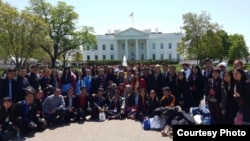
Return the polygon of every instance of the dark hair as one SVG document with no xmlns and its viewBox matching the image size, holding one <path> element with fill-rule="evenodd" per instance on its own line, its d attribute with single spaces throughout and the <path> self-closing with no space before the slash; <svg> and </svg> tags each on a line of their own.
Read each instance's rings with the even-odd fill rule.
<svg viewBox="0 0 250 141">
<path fill-rule="evenodd" d="M 171 91 L 170 87 L 166 87 L 168 86 L 164 87 L 161 89 L 164 91 L 172 92 Z"/>
<path fill-rule="evenodd" d="M 243 70 L 239 68 L 235 69 L 235 71 L 239 72 L 241 75 L 241 80 L 239 81 L 243 82 L 246 82 L 247 78 L 245 74 L 244 70 Z"/>
<path fill-rule="evenodd" d="M 206 58 L 204 62 L 204 63 L 208 62 L 212 63 L 212 60 L 208 58 Z"/>
<path fill-rule="evenodd" d="M 73 87 L 69 87 L 67 90 L 68 93 L 70 90 L 74 90 L 74 88 Z"/>
<path fill-rule="evenodd" d="M 80 89 L 80 90 L 87 89 L 87 87 L 86 86 L 82 86 Z"/>
<path fill-rule="evenodd" d="M 13 68 L 8 68 L 7 73 L 12 72 L 14 72 L 17 71 Z"/>
<path fill-rule="evenodd" d="M 1 107 L 5 101 L 12 102 L 12 99 L 9 97 L 4 97 L 1 102 Z"/>
<path fill-rule="evenodd" d="M 26 87 L 25 92 L 25 96 L 27 96 L 29 94 L 35 95 L 36 94 L 36 90 L 31 86 L 27 86 L 29 87 Z"/>
</svg>

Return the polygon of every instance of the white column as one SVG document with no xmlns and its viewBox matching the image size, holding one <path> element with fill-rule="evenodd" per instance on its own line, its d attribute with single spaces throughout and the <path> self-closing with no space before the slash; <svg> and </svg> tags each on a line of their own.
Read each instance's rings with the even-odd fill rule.
<svg viewBox="0 0 250 141">
<path fill-rule="evenodd" d="M 135 55 L 135 57 L 136 55 L 135 60 L 139 60 L 139 50 L 138 43 L 138 39 L 136 40 L 136 44 L 135 48 L 136 48 Z"/>
<path fill-rule="evenodd" d="M 128 40 L 125 40 L 125 53 L 127 60 L 129 56 L 128 55 Z"/>
<path fill-rule="evenodd" d="M 147 38 L 146 43 L 146 47 L 145 45 L 146 49 L 146 60 L 152 59 L 151 58 L 150 54 L 149 56 L 150 49 L 149 40 Z"/>
<path fill-rule="evenodd" d="M 116 40 L 115 43 L 114 52 L 116 52 L 114 58 L 114 60 L 118 60 L 122 58 L 119 58 L 119 54 L 120 48 L 118 40 Z"/>
</svg>

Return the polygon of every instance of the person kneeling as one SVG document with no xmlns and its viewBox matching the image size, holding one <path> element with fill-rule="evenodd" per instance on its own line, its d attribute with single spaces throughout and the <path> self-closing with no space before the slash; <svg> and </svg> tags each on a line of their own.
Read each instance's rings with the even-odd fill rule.
<svg viewBox="0 0 250 141">
<path fill-rule="evenodd" d="M 114 119 L 124 119 L 125 117 L 124 111 L 125 107 L 125 102 L 124 98 L 120 97 L 120 93 L 119 90 L 115 90 L 114 97 L 111 101 L 109 108 L 105 111 L 107 116 L 108 116 L 108 118 L 109 120 Z"/>
<path fill-rule="evenodd" d="M 79 106 L 76 96 L 72 93 L 74 93 L 74 88 L 72 87 L 67 90 L 67 95 L 64 99 L 66 108 L 67 108 L 65 116 L 65 122 L 68 123 L 72 121 L 70 120 L 77 117 L 77 112 L 78 104 Z"/>
<path fill-rule="evenodd" d="M 54 94 L 47 97 L 43 103 L 43 111 L 45 115 L 46 119 L 49 123 L 50 124 L 62 124 L 64 121 L 65 111 L 66 113 L 65 102 L 63 96 L 61 94 L 61 89 L 57 88 L 54 92 Z"/>
<path fill-rule="evenodd" d="M 34 98 L 34 96 L 36 93 L 36 92 L 33 87 L 31 87 L 29 86 L 26 90 L 25 96 L 25 100 L 19 102 L 15 105 L 13 113 L 14 124 L 14 128 L 21 132 L 26 133 L 33 133 L 39 128 L 38 125 L 42 125 L 42 124 L 38 122 L 42 122 L 36 116 L 36 108 L 33 102 Z"/>
</svg>

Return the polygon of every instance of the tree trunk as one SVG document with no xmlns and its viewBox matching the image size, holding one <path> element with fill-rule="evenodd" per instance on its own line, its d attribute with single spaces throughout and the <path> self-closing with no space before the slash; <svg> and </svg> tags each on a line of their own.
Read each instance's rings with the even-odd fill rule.
<svg viewBox="0 0 250 141">
<path fill-rule="evenodd" d="M 53 68 L 57 67 L 56 66 L 56 61 L 58 54 L 58 43 L 54 43 L 54 51 L 53 56 L 51 56 L 52 69 Z"/>
<path fill-rule="evenodd" d="M 56 67 L 56 58 L 55 57 L 51 57 L 51 67 L 54 68 Z"/>
<path fill-rule="evenodd" d="M 62 58 L 63 56 L 63 67 L 66 67 L 66 53 L 63 53 Z"/>
</svg>

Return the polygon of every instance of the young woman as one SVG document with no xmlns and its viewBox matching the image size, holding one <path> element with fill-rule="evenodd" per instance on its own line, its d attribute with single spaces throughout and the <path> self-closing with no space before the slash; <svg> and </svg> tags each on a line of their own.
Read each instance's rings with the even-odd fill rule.
<svg viewBox="0 0 250 141">
<path fill-rule="evenodd" d="M 234 123 L 234 118 L 235 118 L 237 113 L 239 109 L 239 107 L 233 95 L 234 95 L 234 90 L 235 82 L 233 77 L 233 73 L 230 71 L 231 72 L 226 72 L 223 74 L 222 89 L 222 114 L 224 117 L 224 123 L 226 124 L 233 125 Z"/>
<path fill-rule="evenodd" d="M 4 97 L 1 103 L 0 112 L 0 132 L 4 132 L 10 129 L 11 128 L 10 124 L 12 121 L 13 105 L 12 101 L 9 97 L 5 97 L 5 99 Z M 1 140 L 1 136 L 0 138 Z"/>
<path fill-rule="evenodd" d="M 60 85 L 61 91 L 63 96 L 66 96 L 67 94 L 67 90 L 71 87 L 75 88 L 75 80 L 74 76 L 73 76 L 70 68 L 69 67 L 65 67 L 63 71 L 62 77 L 61 77 L 60 81 Z"/>
<path fill-rule="evenodd" d="M 50 78 L 51 78 L 52 85 L 54 89 L 59 88 L 59 78 L 60 80 L 58 72 L 55 68 L 54 70 L 52 70 Z"/>
<path fill-rule="evenodd" d="M 234 70 L 233 75 L 236 82 L 234 90 L 234 96 L 236 100 L 239 105 L 239 111 L 242 113 L 243 117 L 243 124 L 248 125 L 250 125 L 250 111 L 249 113 L 250 107 L 250 91 L 249 86 L 250 88 L 250 84 L 247 80 L 244 70 L 238 68 Z"/>
<path fill-rule="evenodd" d="M 191 93 L 194 99 L 193 107 L 198 107 L 200 103 L 201 99 L 203 99 L 204 93 L 204 78 L 202 74 L 201 70 L 199 66 L 194 66 L 192 69 L 192 71 L 189 77 L 188 82 L 190 87 Z"/>
<path fill-rule="evenodd" d="M 183 110 L 187 112 L 189 112 L 190 107 L 192 107 L 194 102 L 193 97 L 191 93 L 190 88 L 185 75 L 186 75 L 185 72 L 179 72 L 177 77 L 176 86 L 176 95 L 175 93 L 176 99 L 176 105 L 180 105 Z"/>
<path fill-rule="evenodd" d="M 222 105 L 221 96 L 221 91 L 222 91 L 221 87 L 221 83 L 222 81 L 219 76 L 220 72 L 220 70 L 215 68 L 212 71 L 212 78 L 209 78 L 207 83 L 205 91 L 208 104 L 211 115 L 213 117 L 214 123 L 215 124 L 221 124 L 223 123 L 223 119 L 221 107 L 220 105 Z"/>
<path fill-rule="evenodd" d="M 155 109 L 159 107 L 159 100 L 156 93 L 154 89 L 153 88 L 150 92 L 149 97 L 149 101 L 148 99 L 149 102 L 148 103 L 147 116 L 151 117 L 154 115 L 152 114 Z"/>
<path fill-rule="evenodd" d="M 146 89 L 147 87 L 146 82 L 143 77 L 140 77 L 140 72 L 136 71 L 138 72 L 135 72 L 133 81 L 132 82 L 132 87 L 134 88 L 135 87 L 139 87 L 139 89 L 143 89 L 141 88 Z"/>
<path fill-rule="evenodd" d="M 148 103 L 148 95 L 145 88 L 141 88 L 143 89 L 140 89 L 139 102 L 138 107 L 137 114 L 136 118 L 140 121 L 143 121 L 144 117 L 147 115 Z"/>
</svg>

